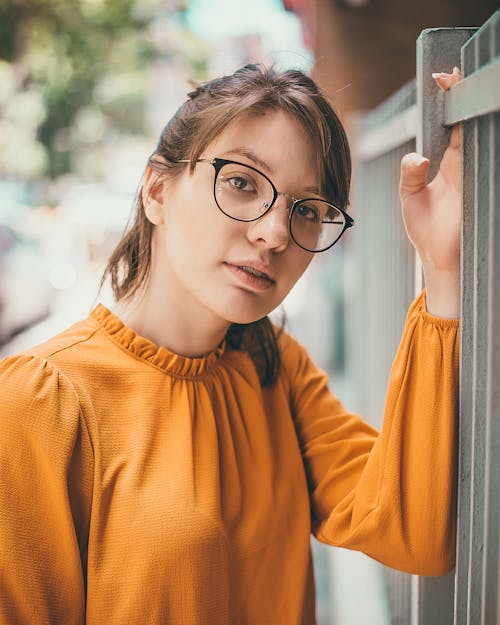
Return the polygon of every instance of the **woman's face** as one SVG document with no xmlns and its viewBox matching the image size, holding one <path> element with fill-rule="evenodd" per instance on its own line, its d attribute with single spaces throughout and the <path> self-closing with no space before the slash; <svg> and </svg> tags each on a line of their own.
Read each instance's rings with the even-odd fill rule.
<svg viewBox="0 0 500 625">
<path fill-rule="evenodd" d="M 249 323 L 261 318 L 279 305 L 311 261 L 313 254 L 301 249 L 290 239 L 288 223 L 290 198 L 280 195 L 270 211 L 255 222 L 237 222 L 221 212 L 214 199 L 214 167 L 209 163 L 197 163 L 194 173 L 190 174 L 188 165 L 179 177 L 165 183 L 159 192 L 146 202 L 146 212 L 155 225 L 152 274 L 156 288 L 162 289 L 168 305 L 181 307 L 183 315 L 193 315 L 203 324 L 203 315 L 214 316 L 222 322 Z M 306 197 L 319 187 L 319 177 L 315 165 L 315 156 L 311 142 L 300 123 L 282 111 L 270 110 L 258 115 L 241 117 L 232 122 L 204 151 L 202 158 L 218 157 L 236 160 L 258 168 L 272 180 L 276 188 L 297 198 Z"/>
</svg>

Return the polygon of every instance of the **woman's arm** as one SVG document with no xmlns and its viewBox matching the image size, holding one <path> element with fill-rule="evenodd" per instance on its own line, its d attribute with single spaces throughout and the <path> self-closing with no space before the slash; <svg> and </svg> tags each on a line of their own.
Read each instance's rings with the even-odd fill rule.
<svg viewBox="0 0 500 625">
<path fill-rule="evenodd" d="M 422 294 L 415 301 L 409 311 L 403 335 L 390 375 L 382 431 L 378 434 L 357 416 L 345 410 L 329 391 L 326 376 L 314 366 L 303 350 L 285 352 L 284 364 L 290 376 L 293 413 L 308 481 L 314 536 L 329 544 L 359 550 L 394 568 L 421 575 L 439 575 L 453 568 L 455 553 L 456 430 L 458 374 L 458 321 L 432 317 L 425 309 L 424 298 Z"/>
<path fill-rule="evenodd" d="M 28 356 L 19 356 L 6 359 L 0 363 L 0 386 L 2 390 L 0 413 L 0 622 L 5 624 L 28 625 L 52 624 L 83 625 L 85 621 L 85 563 L 92 490 L 93 458 L 89 437 L 82 421 L 77 397 L 71 384 L 45 360 Z"/>
</svg>

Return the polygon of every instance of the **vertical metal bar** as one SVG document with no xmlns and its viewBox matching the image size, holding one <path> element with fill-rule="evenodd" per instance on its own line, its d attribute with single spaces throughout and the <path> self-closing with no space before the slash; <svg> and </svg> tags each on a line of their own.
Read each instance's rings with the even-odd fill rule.
<svg viewBox="0 0 500 625">
<path fill-rule="evenodd" d="M 500 112 L 494 116 L 495 129 L 494 146 L 494 169 L 492 173 L 492 182 L 493 190 L 491 200 L 492 213 L 491 236 L 490 240 L 491 250 L 490 260 L 492 269 L 490 281 L 492 294 L 491 304 L 492 308 L 489 323 L 490 329 L 489 352 L 489 409 L 491 457 L 495 459 L 491 464 L 491 473 L 490 486 L 492 494 L 492 499 L 495 503 L 495 516 L 490 516 L 490 530 L 496 541 L 496 548 L 493 552 L 492 557 L 497 559 L 488 562 L 488 570 L 491 570 L 491 590 L 489 606 L 486 614 L 491 614 L 493 623 L 494 609 L 496 603 L 496 624 L 500 623 L 500 574 L 499 570 L 500 554 L 500 514 L 498 496 L 498 486 L 500 482 L 500 465 L 498 461 L 500 454 L 500 386 L 497 381 L 500 377 L 500 230 L 500 191 L 499 187 L 500 173 Z"/>
<path fill-rule="evenodd" d="M 477 119 L 477 131 L 476 160 L 478 164 L 476 183 L 476 199 L 475 274 L 474 278 L 475 292 L 474 304 L 475 310 L 474 333 L 473 420 L 474 442 L 473 446 L 472 519 L 472 535 L 470 561 L 470 600 L 469 615 L 484 625 L 490 625 L 485 619 L 485 589 L 487 584 L 486 563 L 486 555 L 490 548 L 487 533 L 490 499 L 487 492 L 487 481 L 488 465 L 491 461 L 487 452 L 488 446 L 487 404 L 488 356 L 488 340 L 490 304 L 489 271 L 490 188 L 492 183 L 491 177 L 491 115 Z M 490 42 L 491 25 L 485 25 L 475 39 L 476 70 L 491 59 Z"/>
<path fill-rule="evenodd" d="M 498 611 L 499 579 L 499 525 L 500 521 L 498 488 L 500 477 L 499 457 L 500 451 L 500 416 L 493 408 L 500 372 L 495 366 L 495 332 L 500 320 L 500 312 L 496 306 L 498 283 L 498 242 L 496 238 L 498 215 L 498 193 L 495 186 L 499 175 L 498 153 L 500 140 L 498 114 L 480 117 L 466 123 L 464 129 L 464 194 L 461 353 L 460 450 L 458 524 L 458 547 L 455 610 L 456 625 L 492 625 L 500 623 Z M 462 59 L 464 74 L 468 76 L 491 61 L 498 54 L 500 37 L 500 12 L 498 12 L 463 46 Z"/>
<path fill-rule="evenodd" d="M 447 574 L 438 578 L 430 577 L 415 577 L 416 581 L 413 586 L 416 591 L 417 622 L 421 625 L 431 625 L 435 624 L 446 625 L 453 623 L 453 605 L 454 599 L 453 595 L 454 575 L 454 570 Z"/>
<path fill-rule="evenodd" d="M 500 376 L 500 334 L 497 327 L 500 322 L 500 211 L 499 207 L 500 201 L 497 182 L 500 178 L 500 112 L 489 117 L 489 148 L 490 154 L 488 232 L 487 244 L 488 254 L 488 283 L 487 288 L 489 292 L 486 346 L 486 409 L 485 420 L 486 444 L 485 527 L 484 580 L 482 599 L 483 625 L 500 622 L 500 617 L 497 613 L 499 596 L 499 551 L 500 499 L 498 491 L 500 480 L 500 400 L 498 380 Z"/>
<path fill-rule="evenodd" d="M 486 348 L 487 353 L 486 410 L 486 477 L 485 492 L 486 498 L 485 521 L 485 540 L 487 547 L 484 560 L 483 613 L 483 624 L 500 623 L 499 606 L 499 557 L 500 499 L 498 493 L 498 487 L 500 483 L 500 464 L 498 460 L 500 453 L 500 394 L 497 381 L 500 377 L 500 334 L 497 328 L 500 321 L 500 196 L 497 183 L 500 179 L 500 112 L 489 116 L 489 151 L 490 155 L 488 213 L 488 236 L 487 240 L 488 258 L 488 289 L 489 293 Z M 489 35 L 489 60 L 500 53 L 500 18 L 491 23 Z"/>
<path fill-rule="evenodd" d="M 431 160 L 427 179 L 432 180 L 438 171 L 440 160 L 449 141 L 449 131 L 442 125 L 443 115 L 443 102 L 439 90 L 432 77 L 432 73 L 438 71 L 451 71 L 453 67 L 460 64 L 460 49 L 476 29 L 467 28 L 451 29 L 440 28 L 423 30 L 417 41 L 417 132 L 416 139 L 417 151 Z M 451 625 L 453 621 L 453 590 L 454 576 L 450 574 L 440 579 L 426 578 L 419 578 L 414 585 L 418 594 L 416 615 L 417 622 L 412 625 Z"/>
<path fill-rule="evenodd" d="M 371 331 L 373 335 L 373 364 L 377 371 L 377 378 L 371 381 L 378 386 L 378 408 L 381 415 L 385 396 L 385 386 L 382 382 L 388 374 L 403 325 L 407 307 L 413 297 L 413 251 L 407 240 L 401 216 L 397 184 L 401 159 L 404 154 L 415 149 L 413 141 L 400 146 L 371 163 L 374 173 L 373 184 L 378 184 L 381 192 L 379 213 L 373 213 L 372 218 L 383 226 L 377 239 L 372 238 L 372 254 L 367 259 L 367 269 L 371 272 L 373 296 L 376 303 L 377 317 L 371 315 Z M 392 625 L 408 625 L 411 618 L 411 576 L 388 569 L 384 571 L 391 614 Z M 377 274 L 385 276 L 383 280 L 377 279 Z M 381 179 L 387 182 L 380 186 Z M 383 334 L 379 331 L 383 328 Z"/>
<path fill-rule="evenodd" d="M 473 405 L 472 388 L 469 382 L 473 376 L 473 365 L 471 356 L 473 352 L 473 329 L 474 325 L 473 312 L 474 243 L 475 233 L 474 204 L 474 181 L 476 177 L 474 156 L 475 134 L 475 121 L 464 124 L 463 212 L 462 233 L 462 301 L 460 354 L 461 370 L 460 380 L 459 476 L 457 531 L 457 558 L 455 588 L 455 623 L 463 625 L 467 623 L 469 576 L 469 546 L 471 538 L 471 508 L 472 442 L 472 409 Z M 462 72 L 466 76 L 475 70 L 475 57 L 472 45 L 462 48 Z"/>
<path fill-rule="evenodd" d="M 483 562 L 484 550 L 485 451 L 485 397 L 487 339 L 488 283 L 487 243 L 488 239 L 488 177 L 489 171 L 488 130 L 488 118 L 480 118 L 473 121 L 474 129 L 475 172 L 474 189 L 474 218 L 475 222 L 474 237 L 473 316 L 473 337 L 472 416 L 471 534 L 469 559 L 468 610 L 468 618 L 471 623 L 482 623 Z M 480 65 L 481 49 L 480 51 L 481 38 L 476 38 L 474 42 L 476 62 L 476 68 Z"/>
<path fill-rule="evenodd" d="M 460 66 L 460 49 L 476 30 L 475 28 L 437 28 L 423 30 L 417 40 L 417 132 L 416 139 L 417 151 L 430 159 L 430 166 L 428 172 L 428 179 L 433 180 L 439 168 L 439 162 L 449 142 L 449 131 L 442 125 L 443 115 L 443 102 L 440 91 L 432 77 L 432 73 L 438 71 L 451 71 L 454 65 Z"/>
<path fill-rule="evenodd" d="M 473 231 L 472 272 L 463 274 L 464 302 L 463 317 L 470 320 L 470 325 L 463 328 L 464 341 L 467 333 L 471 333 L 472 350 L 462 358 L 463 368 L 471 368 L 469 377 L 463 379 L 463 386 L 470 386 L 470 406 L 462 406 L 462 423 L 471 422 L 470 439 L 462 438 L 461 443 L 461 454 L 466 454 L 470 472 L 470 485 L 464 484 L 464 489 L 468 489 L 469 508 L 468 513 L 469 524 L 467 561 L 464 557 L 460 566 L 467 566 L 467 592 L 462 588 L 459 592 L 467 597 L 467 607 L 466 614 L 468 623 L 482 623 L 484 531 L 485 461 L 485 393 L 484 384 L 486 336 L 484 329 L 487 322 L 487 297 L 488 267 L 486 262 L 487 250 L 484 244 L 487 237 L 488 216 L 483 209 L 488 186 L 489 160 L 487 119 L 476 119 L 466 125 L 465 139 L 467 153 L 472 152 L 471 162 L 465 164 L 472 169 L 474 179 L 469 181 L 474 191 L 472 207 Z M 477 36 L 464 47 L 464 57 L 469 60 L 468 75 L 481 65 L 481 39 Z M 466 292 L 471 290 L 471 298 Z"/>
</svg>

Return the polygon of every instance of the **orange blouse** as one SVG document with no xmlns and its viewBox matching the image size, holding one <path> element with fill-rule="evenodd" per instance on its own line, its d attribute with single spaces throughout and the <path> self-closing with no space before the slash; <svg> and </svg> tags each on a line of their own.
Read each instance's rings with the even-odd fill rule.
<svg viewBox="0 0 500 625">
<path fill-rule="evenodd" d="M 380 436 L 357 416 L 347 412 L 328 389 L 326 375 L 316 368 L 300 345 L 285 334 L 281 341 L 283 368 L 276 386 L 262 389 L 249 354 L 222 346 L 202 358 L 185 358 L 158 347 L 122 324 L 115 315 L 100 304 L 87 318 L 42 345 L 0 362 L 1 414 L 0 465 L 0 623 L 10 625 L 314 625 L 315 603 L 310 548 L 310 531 L 321 541 L 362 551 L 392 567 L 426 575 L 442 574 L 454 565 L 455 452 L 458 354 L 458 321 L 429 316 L 422 294 L 410 308 L 402 341 L 391 374 L 383 428 Z"/>
</svg>

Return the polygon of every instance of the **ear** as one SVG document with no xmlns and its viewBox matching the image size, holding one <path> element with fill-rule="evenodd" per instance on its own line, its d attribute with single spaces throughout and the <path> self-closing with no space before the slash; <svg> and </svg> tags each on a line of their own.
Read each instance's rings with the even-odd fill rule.
<svg viewBox="0 0 500 625">
<path fill-rule="evenodd" d="M 160 225 L 164 223 L 164 190 L 165 176 L 148 166 L 145 173 L 142 188 L 142 202 L 144 207 L 145 215 L 152 224 L 156 225 Z"/>
</svg>

